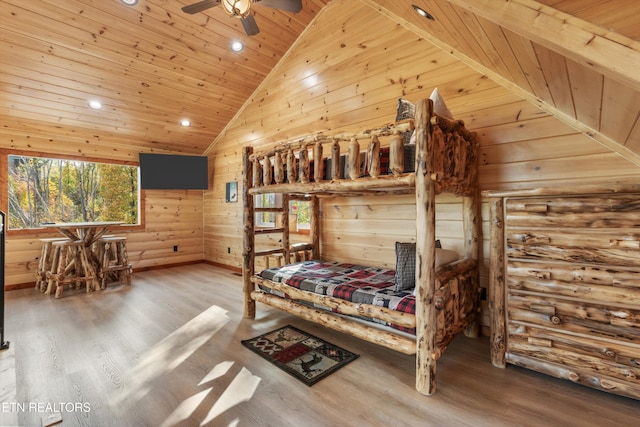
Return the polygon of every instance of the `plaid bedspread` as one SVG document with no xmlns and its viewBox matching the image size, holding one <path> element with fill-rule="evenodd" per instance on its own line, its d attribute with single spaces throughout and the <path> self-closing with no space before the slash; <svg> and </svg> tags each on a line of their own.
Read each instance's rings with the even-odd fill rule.
<svg viewBox="0 0 640 427">
<path fill-rule="evenodd" d="M 415 299 L 411 289 L 397 292 L 394 290 L 395 270 L 370 267 L 346 263 L 312 260 L 264 270 L 260 273 L 261 277 L 276 282 L 280 282 L 302 290 L 343 299 L 355 303 L 365 303 L 413 314 L 415 313 Z M 391 324 L 375 319 L 366 319 L 390 326 L 402 331 L 415 334 L 415 328 L 407 328 Z M 313 305 L 318 308 L 325 308 L 317 305 Z M 267 291 L 271 289 L 262 289 Z"/>
</svg>

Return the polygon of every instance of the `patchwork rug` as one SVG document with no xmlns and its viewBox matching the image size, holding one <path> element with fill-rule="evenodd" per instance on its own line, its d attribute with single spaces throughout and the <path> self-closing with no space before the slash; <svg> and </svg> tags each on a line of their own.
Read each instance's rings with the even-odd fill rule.
<svg viewBox="0 0 640 427">
<path fill-rule="evenodd" d="M 311 386 L 359 357 L 360 356 L 291 326 L 286 326 L 250 339 L 241 341 L 243 345 L 281 369 L 307 385 Z"/>
</svg>

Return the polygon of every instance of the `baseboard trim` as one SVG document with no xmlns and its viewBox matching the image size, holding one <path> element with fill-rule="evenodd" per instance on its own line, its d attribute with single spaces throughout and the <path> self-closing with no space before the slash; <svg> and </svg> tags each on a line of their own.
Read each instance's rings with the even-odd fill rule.
<svg viewBox="0 0 640 427">
<path fill-rule="evenodd" d="M 242 272 L 242 269 L 239 267 L 232 266 L 202 259 L 203 260 L 197 260 L 185 262 L 159 265 L 136 268 L 133 269 L 133 273 L 137 272 L 154 270 L 177 267 L 183 266 L 192 265 L 203 263 L 226 269 L 232 271 L 240 273 Z M 17 284 L 7 285 L 5 287 L 5 291 L 12 291 L 31 288 L 35 288 L 35 281 L 33 282 L 29 282 Z"/>
</svg>

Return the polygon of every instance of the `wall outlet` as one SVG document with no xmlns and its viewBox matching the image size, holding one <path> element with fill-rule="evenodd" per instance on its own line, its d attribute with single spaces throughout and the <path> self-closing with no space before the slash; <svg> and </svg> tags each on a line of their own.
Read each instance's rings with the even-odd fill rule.
<svg viewBox="0 0 640 427">
<path fill-rule="evenodd" d="M 227 253 L 230 254 L 231 253 L 231 249 L 229 246 L 227 249 Z"/>
<path fill-rule="evenodd" d="M 177 252 L 178 250 L 178 245 L 174 245 L 173 248 L 173 252 Z"/>
</svg>

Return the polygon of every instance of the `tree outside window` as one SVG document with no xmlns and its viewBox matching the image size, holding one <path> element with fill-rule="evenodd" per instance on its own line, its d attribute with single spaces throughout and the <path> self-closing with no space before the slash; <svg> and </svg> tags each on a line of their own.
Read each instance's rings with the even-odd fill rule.
<svg viewBox="0 0 640 427">
<path fill-rule="evenodd" d="M 311 205 L 309 201 L 298 200 L 294 200 L 290 202 L 290 213 L 297 215 L 297 224 L 299 229 L 310 229 L 310 221 Z"/>
<path fill-rule="evenodd" d="M 302 200 L 292 200 L 289 204 L 289 214 L 297 214 L 297 225 L 299 229 L 310 229 L 310 202 Z M 282 206 L 282 198 L 281 194 L 269 193 L 257 195 L 256 194 L 254 203 L 255 207 L 274 208 L 278 208 Z M 276 213 L 272 212 L 256 212 L 256 226 L 261 227 L 274 227 L 276 223 Z"/>
<path fill-rule="evenodd" d="M 138 167 L 134 166 L 26 156 L 8 155 L 8 229 L 36 228 L 42 223 L 58 222 L 121 221 L 127 224 L 139 224 L 139 190 Z"/>
</svg>

